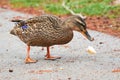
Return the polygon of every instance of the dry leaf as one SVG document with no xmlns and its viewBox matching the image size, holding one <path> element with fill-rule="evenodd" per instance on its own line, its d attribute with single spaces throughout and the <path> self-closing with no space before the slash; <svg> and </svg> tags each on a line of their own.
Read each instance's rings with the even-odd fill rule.
<svg viewBox="0 0 120 80">
<path fill-rule="evenodd" d="M 54 72 L 51 70 L 42 70 L 34 71 L 36 70 L 32 70 L 28 72 L 30 73 L 41 74 L 45 73 Z"/>
<path fill-rule="evenodd" d="M 112 72 L 120 72 L 120 68 L 116 69 L 113 69 Z"/>
</svg>

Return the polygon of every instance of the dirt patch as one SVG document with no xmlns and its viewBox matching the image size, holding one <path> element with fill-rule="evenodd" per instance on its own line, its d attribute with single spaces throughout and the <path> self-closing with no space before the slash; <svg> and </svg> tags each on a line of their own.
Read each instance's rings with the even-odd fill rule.
<svg viewBox="0 0 120 80">
<path fill-rule="evenodd" d="M 113 19 L 109 19 L 111 18 L 101 16 L 101 17 L 94 16 L 90 17 L 91 16 L 87 17 L 86 21 L 87 25 L 88 28 L 94 30 L 95 30 L 109 34 L 120 38 L 120 17 Z M 6 9 L 10 9 L 21 12 L 30 14 L 38 16 L 44 13 L 44 10 L 42 9 L 36 9 L 32 7 L 26 8 L 22 7 L 24 8 L 14 8 L 8 3 L 6 2 L 9 0 L 4 1 L 6 0 L 1 0 L 0 7 Z M 64 15 L 59 17 L 64 18 L 65 18 L 71 15 Z"/>
<path fill-rule="evenodd" d="M 95 30 L 106 33 L 112 35 L 116 36 L 120 38 L 120 18 L 112 19 L 111 19 L 107 17 L 99 17 L 96 16 L 92 17 L 88 17 L 86 21 L 89 29 Z"/>
</svg>

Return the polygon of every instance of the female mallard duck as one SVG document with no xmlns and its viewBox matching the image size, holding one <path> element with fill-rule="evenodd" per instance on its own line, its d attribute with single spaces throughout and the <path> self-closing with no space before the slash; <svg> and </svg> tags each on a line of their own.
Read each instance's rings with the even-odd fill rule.
<svg viewBox="0 0 120 80">
<path fill-rule="evenodd" d="M 17 22 L 17 23 L 13 29 L 12 29 L 10 33 L 19 37 L 21 41 L 22 40 L 25 44 L 26 43 L 28 47 L 27 48 L 27 55 L 25 61 L 27 63 L 32 63 L 37 61 L 30 58 L 30 46 L 38 46 L 47 47 L 47 52 L 45 60 L 46 59 L 57 59 L 61 57 L 55 57 L 50 55 L 49 47 L 53 45 L 56 45 L 65 44 L 71 41 L 73 37 L 73 30 L 77 31 L 84 35 L 88 40 L 92 41 L 93 39 L 89 34 L 86 29 L 86 24 L 82 18 L 80 16 L 76 15 L 69 17 L 65 20 L 63 21 L 57 17 L 52 15 L 42 15 L 42 16 L 30 18 L 30 19 L 24 21 L 22 20 L 12 20 L 12 22 Z"/>
</svg>

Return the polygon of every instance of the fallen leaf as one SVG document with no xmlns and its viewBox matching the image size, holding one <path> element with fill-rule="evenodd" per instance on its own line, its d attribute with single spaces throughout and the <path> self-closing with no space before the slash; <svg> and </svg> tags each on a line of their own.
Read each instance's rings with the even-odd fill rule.
<svg viewBox="0 0 120 80">
<path fill-rule="evenodd" d="M 36 70 L 27 71 L 30 73 L 41 74 L 45 73 L 54 72 L 51 70 L 40 70 L 34 71 Z"/>
<path fill-rule="evenodd" d="M 120 68 L 116 69 L 113 69 L 112 72 L 120 72 Z"/>
<path fill-rule="evenodd" d="M 68 45 L 64 45 L 65 48 L 69 48 L 69 46 Z"/>
<path fill-rule="evenodd" d="M 35 71 L 33 70 L 29 71 L 27 72 L 29 73 L 35 73 Z"/>
<path fill-rule="evenodd" d="M 120 49 L 115 49 L 114 51 L 116 52 L 120 52 Z"/>
<path fill-rule="evenodd" d="M 54 72 L 51 70 L 39 70 L 39 72 L 48 72 L 46 73 L 50 72 Z"/>
</svg>

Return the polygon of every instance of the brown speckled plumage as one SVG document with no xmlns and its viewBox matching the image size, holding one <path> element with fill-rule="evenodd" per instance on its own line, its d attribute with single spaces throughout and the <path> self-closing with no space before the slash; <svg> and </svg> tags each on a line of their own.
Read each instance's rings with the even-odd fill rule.
<svg viewBox="0 0 120 80">
<path fill-rule="evenodd" d="M 17 26 L 13 29 L 16 30 L 17 33 L 14 35 L 16 35 L 24 42 L 28 45 L 33 46 L 49 46 L 57 44 L 64 44 L 68 42 L 72 39 L 73 35 L 73 34 L 72 30 L 63 26 L 62 25 L 63 22 L 57 17 L 55 16 L 46 15 L 42 15 L 42 16 L 31 18 L 25 21 L 26 26 L 27 24 L 27 29 L 23 30 L 21 27 L 20 22 L 16 25 Z"/>
<path fill-rule="evenodd" d="M 11 34 L 13 34 L 17 36 L 25 43 L 29 46 L 39 46 L 48 47 L 54 45 L 65 44 L 72 40 L 73 36 L 73 30 L 78 31 L 82 33 L 84 35 L 90 40 L 92 40 L 92 39 L 89 35 L 86 29 L 86 24 L 83 19 L 76 15 L 74 16 L 72 16 L 68 18 L 64 21 L 63 21 L 59 18 L 55 16 L 51 15 L 41 15 L 43 16 L 34 17 L 24 21 L 20 20 L 16 21 L 12 20 L 15 22 L 17 22 L 16 26 L 11 30 Z"/>
</svg>

